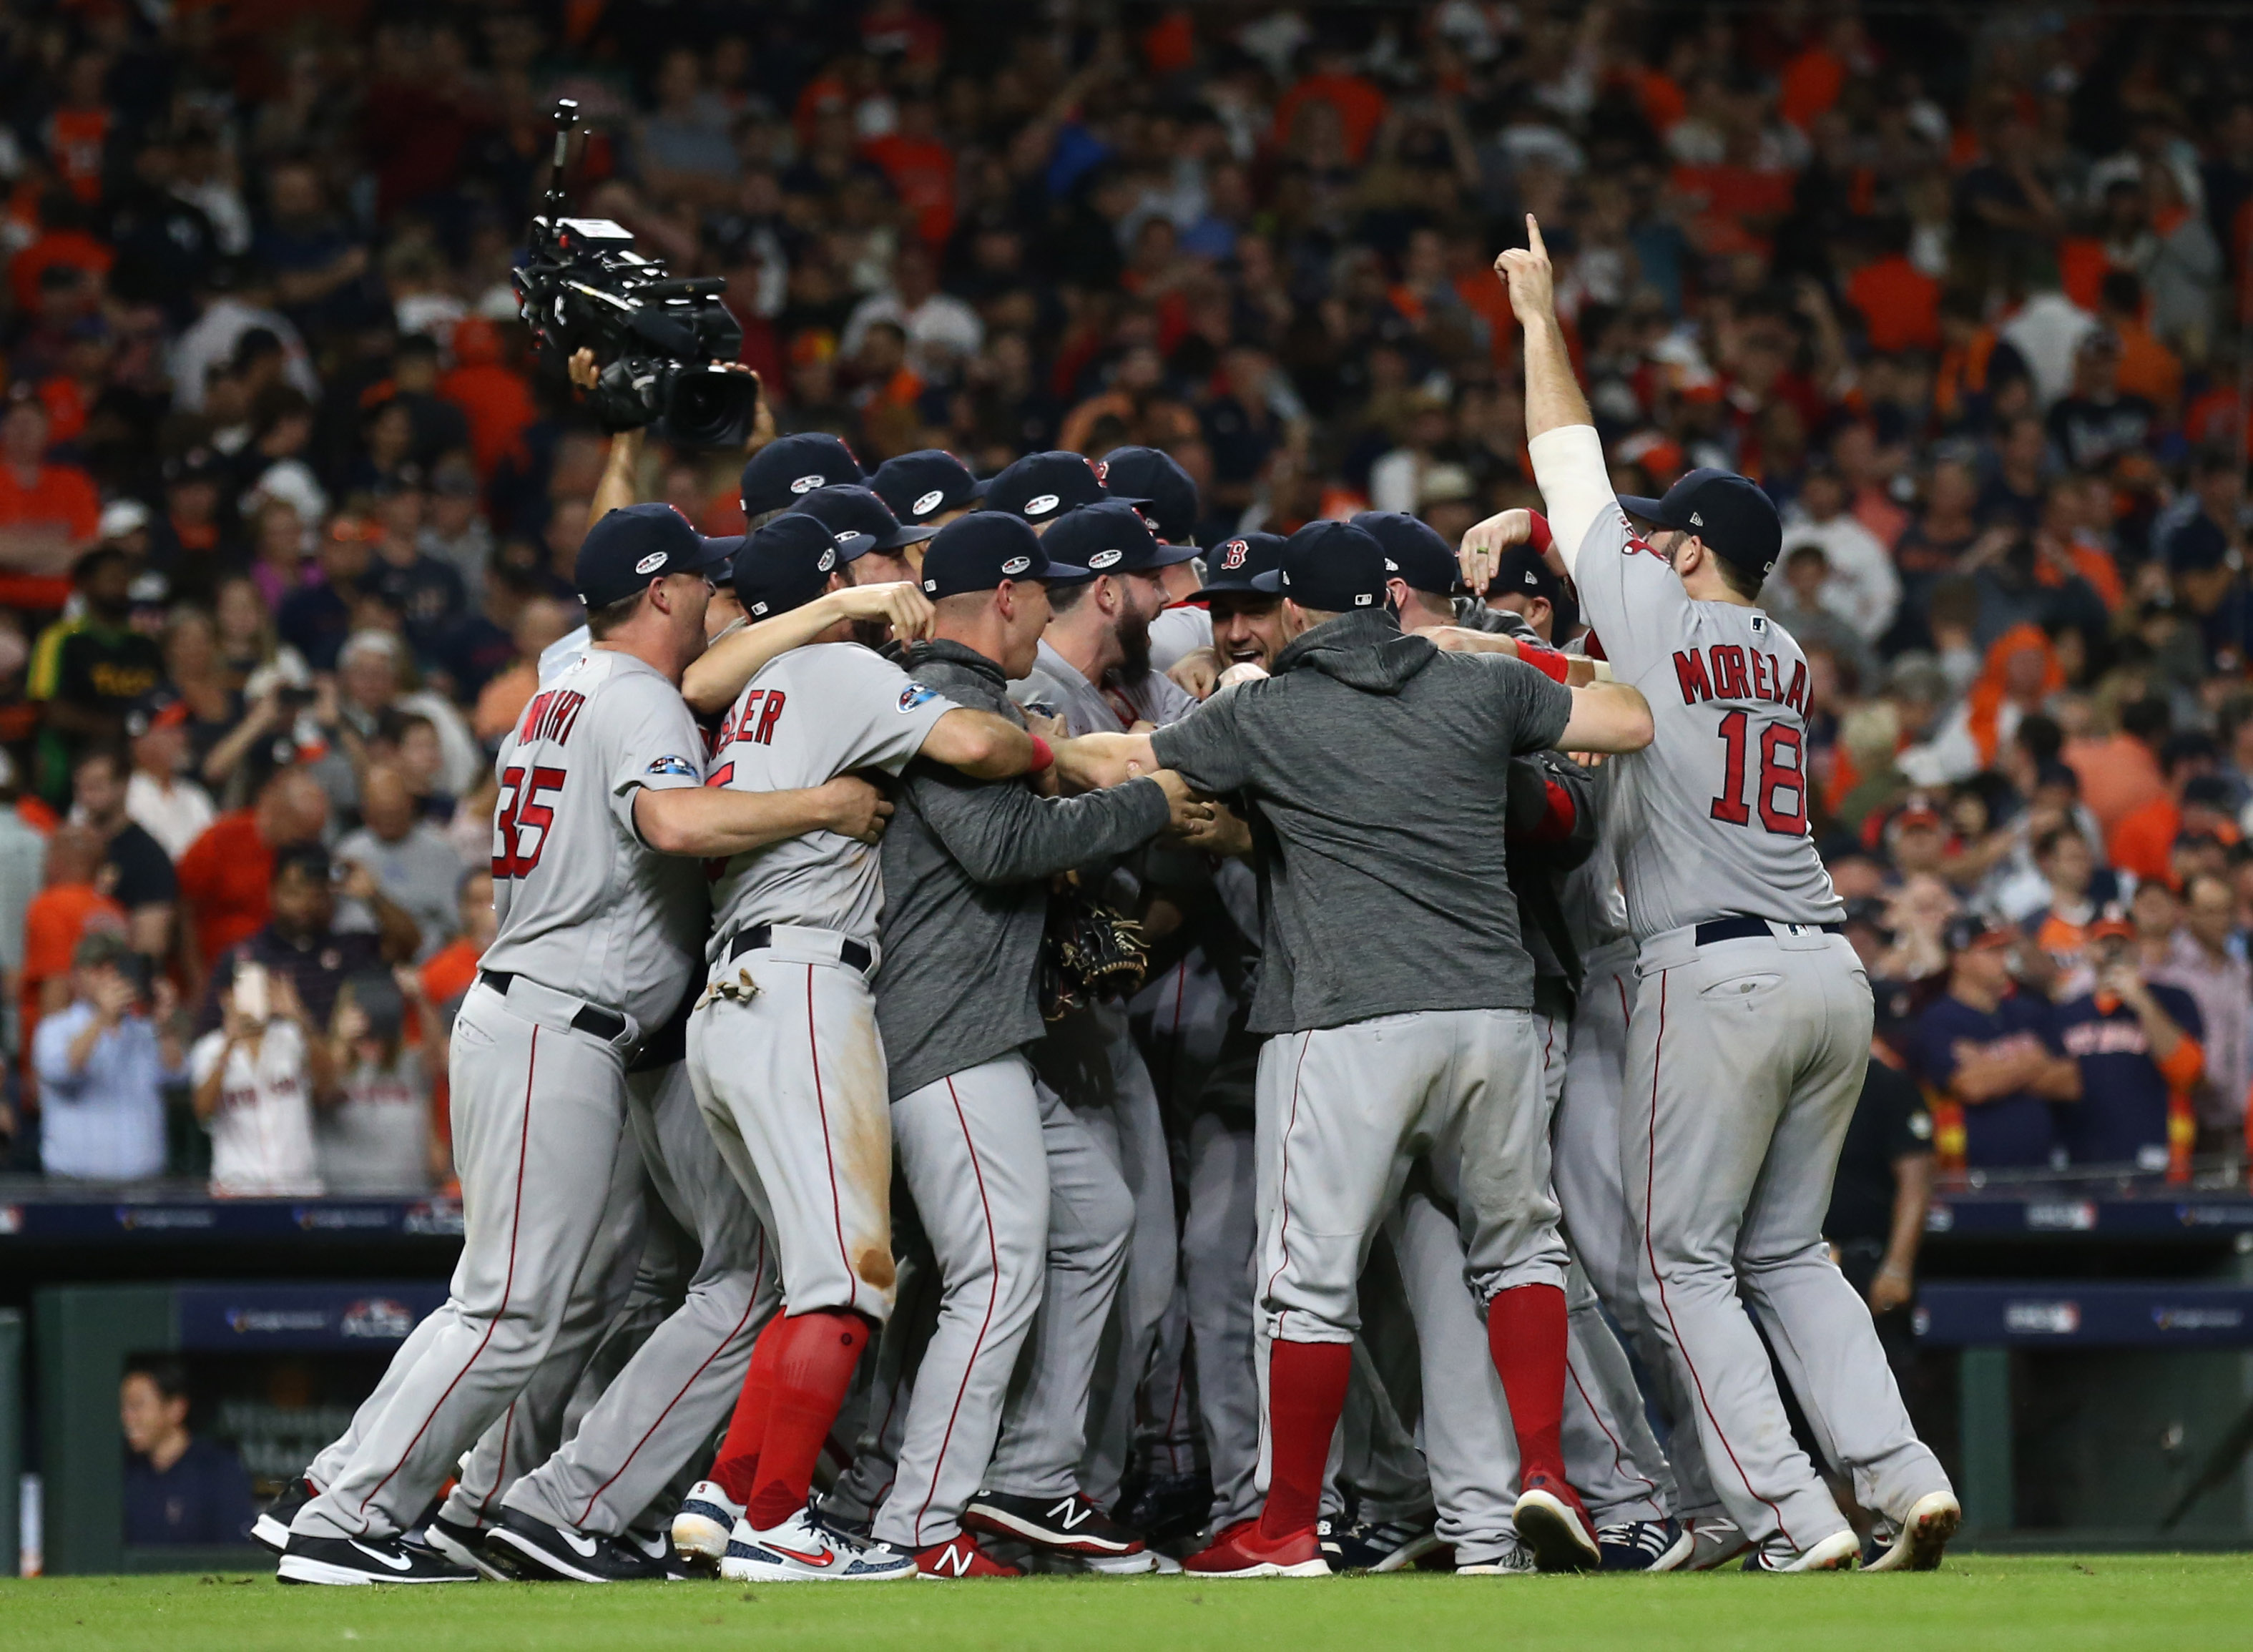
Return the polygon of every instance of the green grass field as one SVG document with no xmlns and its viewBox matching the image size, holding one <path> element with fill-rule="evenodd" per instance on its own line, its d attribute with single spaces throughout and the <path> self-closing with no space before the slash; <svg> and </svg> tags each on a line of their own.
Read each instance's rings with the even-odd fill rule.
<svg viewBox="0 0 2253 1652">
<path fill-rule="evenodd" d="M 1197 1582 L 1183 1579 L 1060 1579 L 857 1588 L 692 1584 L 589 1588 L 478 1585 L 427 1589 L 288 1589 L 266 1576 L 66 1579 L 0 1583 L 0 1649 L 143 1648 L 170 1652 L 491 1652 L 572 1648 L 612 1652 L 682 1652 L 751 1642 L 780 1649 L 1039 1649 L 1041 1652 L 1182 1652 L 1183 1648 L 1478 1647 L 1502 1652 L 1601 1652 L 1619 1648 L 2072 1652 L 2076 1649 L 2166 1648 L 2167 1652 L 2253 1647 L 2253 1555 L 1965 1556 L 1922 1576 L 1475 1578 L 1426 1574 L 1328 1581 Z"/>
</svg>

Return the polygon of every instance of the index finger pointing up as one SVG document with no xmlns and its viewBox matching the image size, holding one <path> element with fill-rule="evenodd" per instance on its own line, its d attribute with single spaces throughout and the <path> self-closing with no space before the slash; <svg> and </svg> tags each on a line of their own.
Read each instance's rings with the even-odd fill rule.
<svg viewBox="0 0 2253 1652">
<path fill-rule="evenodd" d="M 1531 213 L 1526 217 L 1529 249 L 1536 254 L 1545 259 L 1547 255 L 1545 243 L 1537 220 Z"/>
</svg>

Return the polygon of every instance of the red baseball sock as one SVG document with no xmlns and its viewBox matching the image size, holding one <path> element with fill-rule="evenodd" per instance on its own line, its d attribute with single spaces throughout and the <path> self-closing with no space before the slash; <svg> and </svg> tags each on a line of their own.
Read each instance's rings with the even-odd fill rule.
<svg viewBox="0 0 2253 1652">
<path fill-rule="evenodd" d="M 1278 1340 L 1271 1344 L 1269 1382 L 1271 1444 L 1270 1487 L 1260 1519 L 1259 1535 L 1271 1542 L 1314 1526 L 1318 1515 L 1330 1444 L 1342 1412 L 1350 1365 L 1350 1344 L 1339 1342 L 1300 1342 Z"/>
<path fill-rule="evenodd" d="M 757 1468 L 769 1421 L 775 1364 L 785 1340 L 781 1331 L 785 1320 L 778 1314 L 767 1324 L 757 1339 L 726 1435 L 708 1477 L 720 1486 L 733 1503 L 747 1506 L 757 1481 Z"/>
<path fill-rule="evenodd" d="M 1504 1390 L 1518 1446 L 1522 1478 L 1540 1472 L 1565 1481 L 1560 1444 L 1562 1397 L 1566 1369 L 1567 1323 L 1565 1293 L 1559 1287 L 1544 1284 L 1503 1290 L 1493 1298 L 1487 1311 L 1489 1351 Z"/>
<path fill-rule="evenodd" d="M 762 1342 L 780 1333 L 781 1343 L 774 1357 L 769 1415 L 755 1487 L 745 1514 L 756 1530 L 775 1527 L 806 1506 L 819 1451 L 837 1416 L 870 1330 L 867 1319 L 848 1310 L 816 1310 L 785 1319 L 762 1335 Z"/>
</svg>

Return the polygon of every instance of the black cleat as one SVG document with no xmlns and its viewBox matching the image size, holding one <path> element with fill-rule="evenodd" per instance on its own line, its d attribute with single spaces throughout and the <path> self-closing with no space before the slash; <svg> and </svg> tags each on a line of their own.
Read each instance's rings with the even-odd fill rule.
<svg viewBox="0 0 2253 1652">
<path fill-rule="evenodd" d="M 1153 1477 L 1140 1488 L 1126 1513 L 1126 1524 L 1143 1533 L 1147 1543 L 1157 1545 L 1194 1537 L 1208 1523 L 1214 1494 L 1210 1478 L 1203 1474 Z"/>
<path fill-rule="evenodd" d="M 489 1581 L 507 1582 L 519 1580 L 505 1559 L 487 1546 L 487 1529 L 464 1524 L 434 1513 L 424 1523 L 409 1530 L 406 1541 L 412 1545 L 432 1551 L 452 1564 L 474 1570 Z"/>
<path fill-rule="evenodd" d="M 1142 1552 L 1145 1545 L 1141 1537 L 1113 1521 L 1078 1490 L 1061 1496 L 1029 1496 L 981 1490 L 965 1509 L 961 1524 L 972 1531 L 1027 1542 L 1046 1549 L 1093 1556 L 1120 1556 Z"/>
<path fill-rule="evenodd" d="M 666 1572 L 661 1563 L 608 1536 L 589 1534 L 550 1524 L 514 1509 L 503 1509 L 500 1523 L 486 1533 L 486 1548 L 506 1555 L 526 1580 L 597 1584 L 665 1579 Z"/>
<path fill-rule="evenodd" d="M 1434 1528 L 1430 1522 L 1382 1522 L 1340 1516 L 1324 1518 L 1317 1522 L 1318 1544 L 1334 1572 L 1390 1572 L 1406 1569 L 1440 1546 Z"/>
<path fill-rule="evenodd" d="M 321 1537 L 293 1533 L 277 1569 L 277 1579 L 284 1584 L 339 1585 L 407 1585 L 471 1583 L 480 1580 L 478 1571 L 456 1565 L 435 1551 L 398 1537 L 357 1539 Z"/>
<path fill-rule="evenodd" d="M 278 1557 L 287 1551 L 290 1525 L 296 1516 L 317 1494 L 310 1481 L 301 1474 L 289 1481 L 255 1521 L 250 1533 L 254 1541 Z"/>
<path fill-rule="evenodd" d="M 1672 1551 L 1680 1536 L 1680 1528 L 1673 1519 L 1626 1521 L 1598 1528 L 1597 1537 L 1601 1556 L 1601 1571 L 1649 1571 Z"/>
</svg>

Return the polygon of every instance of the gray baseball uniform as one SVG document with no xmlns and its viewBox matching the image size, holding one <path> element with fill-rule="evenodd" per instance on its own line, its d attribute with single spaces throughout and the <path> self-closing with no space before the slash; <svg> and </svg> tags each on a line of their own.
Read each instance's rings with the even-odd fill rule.
<svg viewBox="0 0 2253 1652">
<path fill-rule="evenodd" d="M 879 1323 L 889 1314 L 895 1279 L 889 1211 L 892 1166 L 884 1054 L 867 972 L 874 968 L 883 896 L 877 848 L 832 833 L 813 833 L 731 858 L 713 889 L 712 986 L 690 1018 L 687 1045 L 696 1093 L 722 1155 L 742 1184 L 774 1246 L 790 1312 L 853 1308 Z M 952 704 L 859 645 L 830 643 L 790 651 L 764 666 L 737 698 L 716 740 L 709 783 L 753 792 L 813 786 L 854 769 L 900 773 Z"/>
<path fill-rule="evenodd" d="M 1077 1476 L 1078 1487 L 1106 1509 L 1115 1502 L 1133 1442 L 1136 1397 L 1149 1368 L 1178 1272 L 1179 1251 L 1171 1166 L 1154 1086 L 1130 1034 L 1123 1005 L 1099 1004 L 1063 1018 L 1030 1052 L 1040 1076 L 1078 1113 L 1116 1165 L 1133 1202 L 1133 1229 L 1125 1278 L 1119 1287 L 1117 1335 L 1103 1352 L 1087 1403 L 1085 1454 Z M 1138 721 L 1163 725 L 1188 713 L 1196 702 L 1157 670 L 1093 684 L 1044 640 L 1031 673 L 1008 688 L 1018 704 L 1047 704 L 1064 717 L 1071 735 L 1120 731 Z M 1013 1453 L 1028 1440 L 1021 1432 L 1012 1438 L 1012 1463 L 1023 1467 Z"/>
<path fill-rule="evenodd" d="M 451 1055 L 452 1124 L 464 1208 L 464 1248 L 436 1330 L 409 1339 L 394 1365 L 412 1356 L 380 1415 L 369 1418 L 347 1460 L 294 1521 L 292 1531 L 324 1538 L 392 1535 L 423 1507 L 462 1453 L 516 1398 L 550 1348 L 603 1223 L 624 1126 L 626 1054 L 684 993 L 707 906 L 697 866 L 649 851 L 631 823 L 638 791 L 701 784 L 701 737 L 675 687 L 651 666 L 617 651 L 598 648 L 534 699 L 500 751 L 493 860 L 499 930 L 454 1025 Z"/>
<path fill-rule="evenodd" d="M 1643 1252 L 1638 1282 L 1650 1324 L 1674 1358 L 1719 1500 L 1747 1536 L 1804 1551 L 1845 1529 L 1845 1518 L 1792 1437 L 1761 1338 L 1745 1319 L 1739 1292 L 1758 1314 L 1822 1442 L 1852 1474 L 1862 1502 L 1896 1520 L 1948 1480 L 1909 1424 L 1866 1307 L 1830 1260 L 1819 1228 L 1866 1058 L 1873 1013 L 1865 972 L 1837 926 L 1843 911 L 1808 831 L 1804 756 L 1810 676 L 1797 645 L 1755 607 L 1691 600 L 1673 569 L 1636 535 L 1612 494 L 1594 429 L 1579 425 L 1537 437 L 1531 451 L 1554 529 L 1570 554 L 1582 605 L 1618 676 L 1643 690 L 1657 727 L 1652 746 L 1618 763 L 1608 821 L 1639 958 L 1622 1130 L 1622 1169 Z"/>
</svg>

